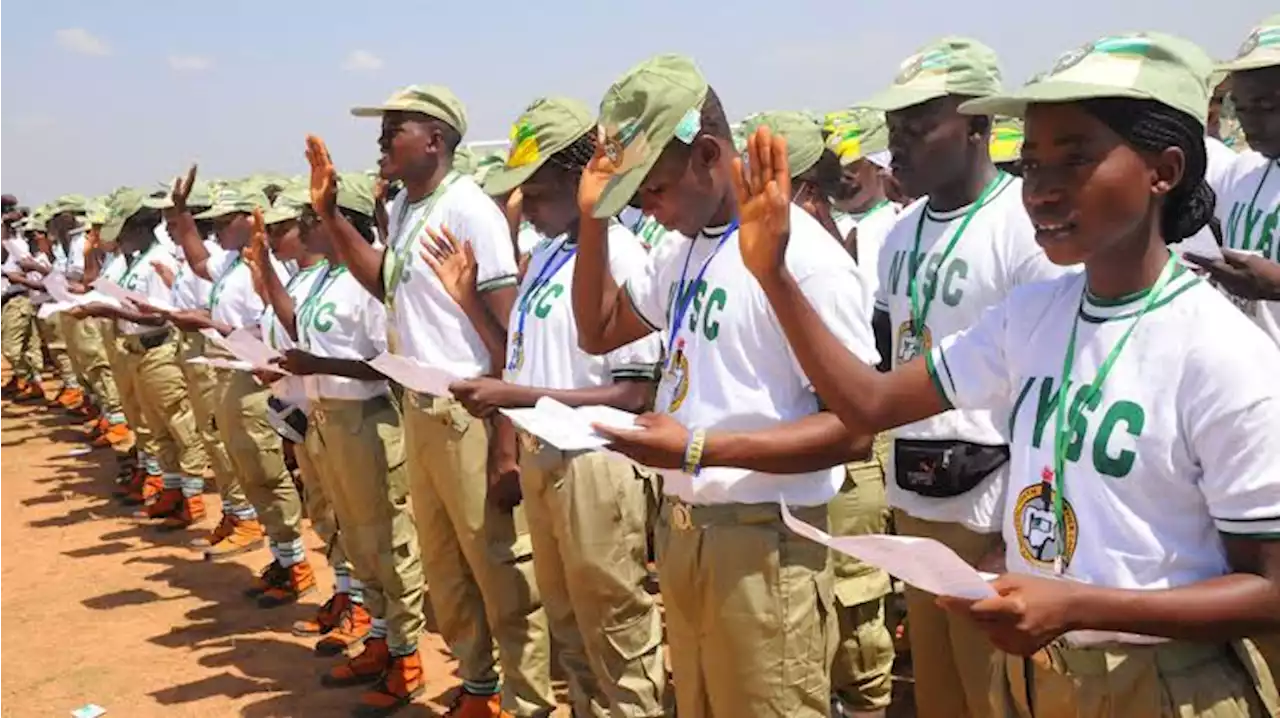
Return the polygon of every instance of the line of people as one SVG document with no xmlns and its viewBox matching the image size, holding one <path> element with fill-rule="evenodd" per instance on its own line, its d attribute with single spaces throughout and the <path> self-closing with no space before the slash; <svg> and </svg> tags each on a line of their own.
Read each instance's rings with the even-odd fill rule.
<svg viewBox="0 0 1280 718">
<path fill-rule="evenodd" d="M 566 97 L 539 97 L 514 121 L 505 157 L 466 165 L 467 111 L 448 87 L 417 84 L 352 114 L 380 120 L 378 172 L 338 173 L 321 139 L 306 138 L 309 177 L 201 182 L 195 168 L 164 190 L 120 189 L 98 202 L 68 195 L 25 217 L 6 199 L 4 345 L 14 401 L 44 401 L 42 345 L 59 375 L 54 403 L 92 421 L 90 438 L 117 451 L 121 497 L 164 530 L 194 529 L 203 519 L 206 474 L 220 494 L 222 521 L 192 545 L 214 559 L 268 547 L 272 560 L 245 591 L 265 609 L 294 602 L 317 588 L 302 542 L 304 514 L 324 545 L 336 592 L 293 631 L 316 638 L 316 654 L 341 657 L 320 679 L 326 687 L 366 685 L 356 715 L 388 715 L 415 700 L 426 682 L 418 649 L 427 599 L 463 685 L 450 716 L 543 716 L 553 711 L 551 641 L 556 642 L 574 716 L 877 716 L 889 708 L 895 651 L 910 649 L 918 716 L 1280 716 L 1272 668 L 1280 663 L 1280 456 L 1269 432 L 1280 422 L 1280 171 L 1280 15 L 1255 28 L 1234 60 L 1217 65 L 1191 41 L 1155 32 L 1107 36 L 1073 50 L 1017 91 L 1004 88 L 995 51 L 972 38 L 944 37 L 910 55 L 885 91 L 824 118 L 788 111 L 758 113 L 733 126 L 718 95 L 690 58 L 662 54 L 631 69 L 609 88 L 597 111 Z M 896 533 L 937 540 L 995 578 L 996 597 L 972 602 L 905 588 L 905 621 L 896 620 L 895 584 L 884 571 L 794 534 L 783 525 L 782 507 L 835 535 Z M 634 430 L 598 426 L 611 451 L 563 451 L 514 425 L 500 410 L 531 407 L 545 397 L 572 407 L 606 406 L 639 414 Z M 396 386 L 368 363 L 387 352 L 466 378 L 439 397 Z M 280 353 L 279 371 L 234 369 L 222 339 L 250 331 Z M 101 280 L 131 293 L 125 302 L 94 294 Z M 648 590 L 655 558 L 662 606 Z"/>
</svg>

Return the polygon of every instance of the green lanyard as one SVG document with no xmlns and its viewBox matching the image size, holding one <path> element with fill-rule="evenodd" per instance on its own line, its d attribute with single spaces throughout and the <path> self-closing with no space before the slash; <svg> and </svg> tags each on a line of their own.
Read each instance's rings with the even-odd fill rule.
<svg viewBox="0 0 1280 718">
<path fill-rule="evenodd" d="M 922 209 L 916 229 L 912 254 L 908 262 L 909 274 L 907 291 L 911 302 L 912 333 L 919 337 L 924 330 L 927 316 L 933 300 L 937 293 L 937 281 L 934 282 L 928 295 L 921 302 L 917 275 L 923 262 L 919 260 L 922 232 L 927 212 L 927 206 Z M 957 229 L 944 249 L 939 262 L 939 269 L 951 254 L 965 230 L 985 201 L 1008 175 L 999 171 L 996 176 L 984 187 L 977 199 L 966 213 Z"/>
<path fill-rule="evenodd" d="M 131 289 L 125 285 L 134 274 L 137 268 L 141 266 L 145 260 L 158 245 L 158 243 L 154 243 L 144 251 L 140 253 L 138 259 L 131 263 L 126 258 L 126 270 L 118 283 L 122 288 Z"/>
<path fill-rule="evenodd" d="M 1065 351 L 1062 374 L 1059 384 L 1055 417 L 1053 487 L 1053 507 L 1055 518 L 1055 530 L 1058 549 L 1054 561 L 1055 574 L 1062 575 L 1065 569 L 1063 556 L 1067 546 L 1066 522 L 1064 513 L 1065 467 L 1067 449 L 1071 442 L 1072 428 L 1066 420 L 1067 391 L 1073 366 L 1079 322 L 1079 312 L 1083 310 L 1087 284 L 1081 295 L 1080 308 L 1074 320 Z M 1083 385 L 1077 397 L 1077 402 L 1087 402 L 1089 398 L 1101 392 L 1102 387 L 1113 366 L 1141 319 L 1156 302 L 1165 287 L 1174 275 L 1178 264 L 1175 256 L 1171 254 L 1155 283 L 1151 288 L 1141 309 L 1099 367 L 1094 382 Z"/>
<path fill-rule="evenodd" d="M 211 313 L 216 307 L 225 284 L 231 276 L 243 262 L 243 255 L 238 253 L 230 268 L 220 276 L 211 289 L 209 306 Z"/>
<path fill-rule="evenodd" d="M 857 223 L 861 223 L 882 208 L 890 204 L 889 199 L 882 199 L 860 215 L 854 214 L 850 214 L 847 216 L 852 216 Z"/>
<path fill-rule="evenodd" d="M 301 269 L 290 278 L 285 285 L 285 291 L 288 295 L 293 288 L 308 276 L 320 269 L 324 268 L 329 263 L 323 259 L 314 264 Z M 270 337 L 273 348 L 280 348 L 282 342 L 276 334 L 277 329 L 283 329 L 273 306 L 269 302 L 264 310 L 263 318 L 267 319 L 269 313 L 271 325 Z M 301 313 L 295 311 L 295 323 Z"/>
<path fill-rule="evenodd" d="M 390 271 L 384 271 L 387 281 L 384 291 L 386 305 L 390 311 L 394 311 L 394 299 L 396 291 L 402 279 L 404 269 L 410 252 L 414 244 L 414 239 L 423 228 L 434 206 L 447 190 L 461 175 L 451 170 L 440 184 L 424 199 L 426 203 L 419 221 L 407 235 L 402 235 L 400 246 L 394 248 L 394 254 L 390 254 L 392 250 L 388 249 L 388 258 L 391 262 Z M 399 225 L 402 226 L 412 205 L 406 202 L 402 208 Z"/>
<path fill-rule="evenodd" d="M 307 324 L 298 323 L 298 330 L 299 344 L 305 349 L 310 349 L 310 332 L 304 331 L 306 325 L 313 325 L 311 312 L 313 307 L 347 270 L 347 265 L 327 266 L 325 273 L 316 280 L 302 306 L 298 316 L 308 318 Z"/>
</svg>

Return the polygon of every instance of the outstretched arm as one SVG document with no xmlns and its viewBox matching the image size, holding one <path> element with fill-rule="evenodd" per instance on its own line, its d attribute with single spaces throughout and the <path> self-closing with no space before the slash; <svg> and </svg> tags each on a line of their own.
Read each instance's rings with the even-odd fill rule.
<svg viewBox="0 0 1280 718">
<path fill-rule="evenodd" d="M 192 271 L 199 277 L 212 281 L 208 260 L 210 255 L 200 236 L 193 217 L 187 207 L 187 201 L 196 178 L 197 166 L 193 163 L 184 181 L 181 177 L 175 181 L 171 196 L 173 206 L 164 212 L 168 231 L 181 247 L 185 258 Z"/>
<path fill-rule="evenodd" d="M 371 246 L 338 210 L 337 203 L 338 176 L 326 147 L 320 138 L 309 135 L 306 139 L 306 154 L 310 167 L 312 205 L 320 219 L 329 229 L 339 255 L 350 272 L 364 288 L 380 300 L 385 299 L 382 271 L 384 252 L 392 251 L 389 245 L 391 238 L 386 237 L 387 249 L 378 250 Z"/>
</svg>

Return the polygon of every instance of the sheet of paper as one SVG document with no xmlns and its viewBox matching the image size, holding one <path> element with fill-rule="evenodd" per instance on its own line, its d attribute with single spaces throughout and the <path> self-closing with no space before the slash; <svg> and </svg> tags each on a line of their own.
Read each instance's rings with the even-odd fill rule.
<svg viewBox="0 0 1280 718">
<path fill-rule="evenodd" d="M 451 397 L 448 387 L 462 378 L 442 369 L 426 365 L 414 359 L 400 355 L 388 353 L 383 353 L 368 362 L 370 366 L 395 382 L 417 393 L 443 397 Z"/>
<path fill-rule="evenodd" d="M 272 371 L 286 375 L 290 374 L 271 361 L 282 356 L 279 352 L 267 345 L 249 331 L 245 329 L 237 329 L 225 338 L 225 346 L 237 359 L 249 363 L 253 368 Z"/>
<path fill-rule="evenodd" d="M 936 595 L 978 600 L 995 596 L 995 592 L 981 573 L 968 564 L 944 544 L 930 538 L 886 535 L 833 536 L 794 517 L 784 501 L 781 506 L 784 523 L 795 533 L 881 569 L 919 589 Z"/>
<path fill-rule="evenodd" d="M 71 293 L 64 275 L 60 272 L 54 271 L 45 277 L 44 282 L 44 287 L 56 302 L 74 306 L 78 301 L 78 296 Z"/>
<path fill-rule="evenodd" d="M 254 368 L 252 364 L 246 361 L 213 357 L 198 356 L 187 359 L 187 363 L 207 365 L 214 368 L 244 371 L 253 371 Z"/>
<path fill-rule="evenodd" d="M 113 298 L 119 301 L 127 301 L 131 303 L 142 302 L 147 302 L 146 296 L 138 292 L 126 289 L 115 283 L 100 277 L 93 284 L 94 287 L 104 294 Z"/>
<path fill-rule="evenodd" d="M 36 315 L 39 319 L 44 320 L 53 315 L 59 313 L 64 312 L 76 306 L 75 304 L 59 301 L 53 301 L 40 305 Z"/>
<path fill-rule="evenodd" d="M 222 350 L 229 352 L 231 351 L 224 338 L 218 330 L 211 328 L 200 329 L 200 334 L 206 338 L 206 340 Z"/>
</svg>

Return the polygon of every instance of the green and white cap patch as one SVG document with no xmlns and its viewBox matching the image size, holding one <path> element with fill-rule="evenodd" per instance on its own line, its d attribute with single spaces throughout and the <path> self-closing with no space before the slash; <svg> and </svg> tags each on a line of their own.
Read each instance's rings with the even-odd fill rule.
<svg viewBox="0 0 1280 718">
<path fill-rule="evenodd" d="M 948 95 L 983 97 L 999 93 L 1002 89 L 998 60 L 995 51 L 978 40 L 950 35 L 925 46 L 903 62 L 890 88 L 856 105 L 886 112 L 897 111 Z"/>
<path fill-rule="evenodd" d="M 1255 27 L 1240 47 L 1235 59 L 1219 65 L 1218 70 L 1232 72 L 1280 66 L 1280 13 L 1266 18 L 1259 26 Z"/>
<path fill-rule="evenodd" d="M 1211 58 L 1194 43 L 1172 35 L 1153 32 L 1143 32 L 1105 37 L 1061 55 L 1050 70 L 1029 82 L 1019 90 L 963 103 L 960 110 L 966 114 L 1023 117 L 1029 104 L 1070 102 L 1099 98 L 1130 98 L 1156 101 L 1195 117 L 1203 124 L 1206 120 L 1209 100 L 1208 79 L 1213 66 Z"/>
<path fill-rule="evenodd" d="M 773 111 L 754 115 L 743 121 L 744 133 L 749 136 L 762 126 L 766 126 L 775 134 L 780 135 L 786 140 L 790 177 L 795 178 L 812 168 L 818 162 L 826 148 L 823 139 L 821 126 L 815 120 L 805 113 L 792 111 Z"/>
</svg>

